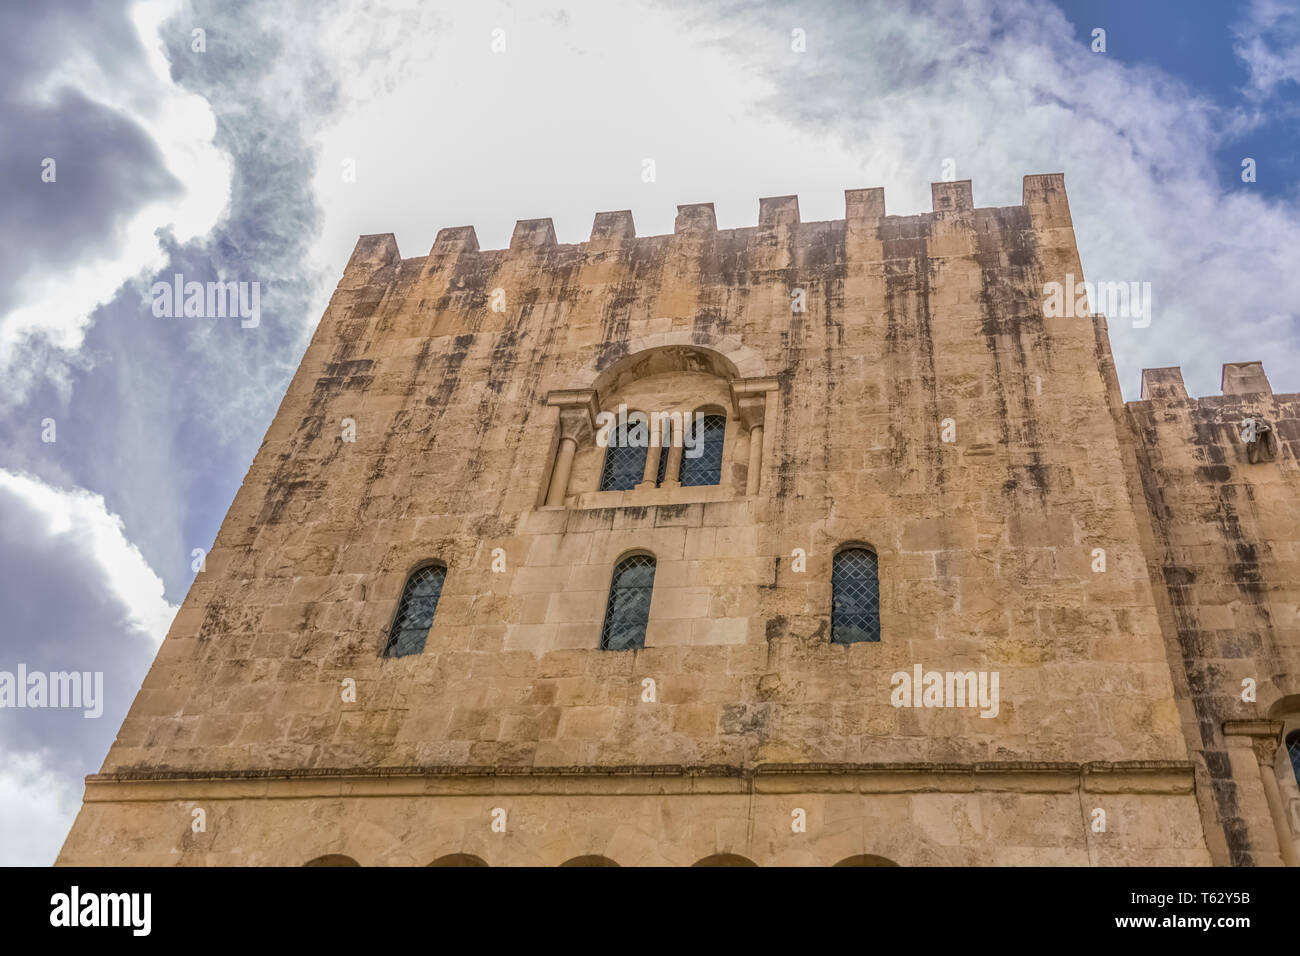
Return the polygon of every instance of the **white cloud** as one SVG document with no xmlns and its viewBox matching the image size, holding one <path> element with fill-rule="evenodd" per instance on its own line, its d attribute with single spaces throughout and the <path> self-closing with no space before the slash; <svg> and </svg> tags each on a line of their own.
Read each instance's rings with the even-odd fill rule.
<svg viewBox="0 0 1300 956">
<path fill-rule="evenodd" d="M 855 4 L 837 11 L 767 4 L 640 9 L 578 1 L 555 9 L 476 8 L 448 24 L 406 36 L 404 50 L 424 52 L 422 64 L 391 89 L 353 107 L 321 135 L 316 194 L 327 219 L 316 257 L 336 277 L 360 233 L 395 232 L 404 257 L 424 255 L 440 226 L 473 224 L 483 248 L 503 248 L 517 219 L 552 217 L 561 243 L 585 240 L 596 211 L 631 208 L 640 236 L 670 232 L 677 203 L 714 201 L 722 228 L 755 224 L 759 196 L 798 193 L 804 220 L 841 218 L 844 188 L 885 186 L 890 214 L 926 212 L 945 158 L 955 158 L 958 178 L 972 178 L 976 205 L 1018 205 L 1023 174 L 1064 171 L 1086 276 L 1097 281 L 1151 281 L 1156 317 L 1146 330 L 1114 320 L 1112 341 L 1126 398 L 1136 398 L 1140 367 L 1181 364 L 1193 394 L 1216 393 L 1221 363 L 1265 356 L 1275 385 L 1300 388 L 1300 275 L 1285 258 L 1300 242 L 1300 215 L 1293 203 L 1224 189 L 1215 154 L 1223 136 L 1258 122 L 1246 109 L 1226 111 L 1160 71 L 1092 53 L 1057 9 L 1018 2 L 950 4 L 927 12 L 883 3 Z M 642 158 L 655 158 L 659 181 L 646 185 L 640 178 Z M 492 27 L 506 29 L 507 53 L 490 53 Z M 790 51 L 790 29 L 806 29 L 807 53 Z M 356 183 L 341 182 L 341 159 L 357 160 Z"/>
<path fill-rule="evenodd" d="M 159 25 L 180 8 L 179 0 L 147 0 L 131 8 L 132 21 L 147 55 L 145 63 L 107 77 L 97 58 L 82 49 L 70 51 L 28 95 L 35 100 L 49 99 L 64 87 L 78 90 L 89 99 L 129 118 L 146 132 L 160 152 L 166 168 L 184 187 L 179 197 L 146 204 L 133 214 L 113 243 L 111 254 L 94 256 L 70 270 L 32 271 L 17 284 L 18 305 L 0 317 L 0 368 L 9 380 L 5 399 L 12 402 L 36 380 L 33 369 L 17 366 L 21 344 L 37 334 L 55 348 L 68 351 L 79 349 L 92 312 L 113 297 L 125 281 L 160 269 L 167 261 L 156 231 L 168 227 L 180 243 L 210 232 L 229 201 L 231 178 L 229 157 L 214 147 L 215 117 L 206 100 L 173 84 L 158 32 Z M 58 378 L 61 374 L 57 364 L 41 370 Z"/>
<path fill-rule="evenodd" d="M 717 44 L 729 26 L 688 22 L 682 14 L 659 8 L 580 2 L 564 4 L 564 18 L 553 8 L 469 8 L 454 20 L 405 37 L 403 51 L 418 64 L 393 88 L 354 105 L 320 136 L 320 162 L 314 187 L 327 219 L 318 255 L 336 278 L 361 233 L 395 232 L 404 257 L 424 255 L 440 227 L 474 224 L 482 248 L 504 248 L 517 219 L 552 217 L 561 242 L 586 241 L 596 211 L 631 208 L 639 235 L 671 233 L 678 203 L 714 202 L 721 228 L 756 224 L 759 197 L 799 191 L 804 219 L 843 217 L 843 189 L 861 185 L 863 160 L 821 133 L 759 108 L 775 81 L 747 74 L 744 57 Z M 343 183 L 339 166 L 345 157 L 356 160 L 356 183 Z M 506 52 L 491 53 L 492 29 L 505 29 Z M 655 162 L 656 182 L 642 181 L 643 159 Z"/>
<path fill-rule="evenodd" d="M 0 866 L 49 866 L 54 862 L 79 808 L 81 797 L 80 780 L 47 768 L 39 754 L 10 751 L 0 745 Z"/>
<path fill-rule="evenodd" d="M 1256 93 L 1271 94 L 1280 84 L 1300 82 L 1300 11 L 1293 3 L 1280 0 L 1253 0 L 1242 19 L 1233 29 L 1236 39 L 1234 51 L 1250 71 L 1251 87 Z"/>
<path fill-rule="evenodd" d="M 27 509 L 41 518 L 48 535 L 67 538 L 68 546 L 89 556 L 102 570 L 106 587 L 126 608 L 130 625 L 158 645 L 164 638 L 177 609 L 165 600 L 163 582 L 147 563 L 137 547 L 127 539 L 121 519 L 108 511 L 102 496 L 82 489 L 65 490 L 52 487 L 32 476 L 0 469 L 0 489 L 17 497 Z"/>
</svg>

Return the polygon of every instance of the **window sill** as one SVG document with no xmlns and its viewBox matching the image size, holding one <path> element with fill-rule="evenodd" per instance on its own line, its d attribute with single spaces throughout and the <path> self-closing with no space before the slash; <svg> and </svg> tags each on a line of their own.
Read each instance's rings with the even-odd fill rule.
<svg viewBox="0 0 1300 956">
<path fill-rule="evenodd" d="M 589 492 L 566 498 L 564 508 L 579 510 L 673 505 L 730 501 L 746 497 L 737 494 L 734 488 L 717 485 L 665 488 L 632 489 L 624 491 Z"/>
</svg>

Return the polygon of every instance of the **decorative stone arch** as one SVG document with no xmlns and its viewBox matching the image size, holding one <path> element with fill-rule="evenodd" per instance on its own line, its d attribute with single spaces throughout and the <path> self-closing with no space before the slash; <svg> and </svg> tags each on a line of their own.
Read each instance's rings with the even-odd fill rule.
<svg viewBox="0 0 1300 956">
<path fill-rule="evenodd" d="M 718 372 L 727 380 L 761 378 L 768 376 L 766 364 L 758 353 L 731 336 L 721 336 L 700 332 L 678 331 L 654 334 L 629 340 L 625 345 L 596 358 L 583 367 L 570 381 L 567 390 L 605 389 L 622 374 L 656 352 L 675 351 L 680 355 L 692 352 L 701 353 L 706 360 L 717 362 Z"/>
<path fill-rule="evenodd" d="M 678 330 L 635 338 L 603 353 L 574 374 L 566 388 L 554 390 L 547 394 L 546 403 L 559 409 L 559 430 L 539 505 L 563 506 L 577 448 L 593 438 L 596 432 L 596 417 L 601 408 L 600 394 L 617 391 L 622 384 L 644 377 L 668 371 L 697 371 L 713 375 L 728 383 L 734 412 L 751 437 L 746 495 L 756 495 L 760 486 L 767 394 L 778 389 L 777 379 L 768 376 L 766 363 L 760 355 L 734 337 Z"/>
<path fill-rule="evenodd" d="M 1267 719 L 1279 719 L 1287 714 L 1300 712 L 1300 693 L 1287 693 L 1288 688 L 1280 688 L 1272 679 L 1264 678 L 1259 681 L 1256 690 L 1256 700 L 1259 713 L 1267 715 Z"/>
<path fill-rule="evenodd" d="M 314 858 L 302 865 L 306 867 L 359 867 L 360 863 L 350 856 L 339 854 L 328 854 Z"/>
<path fill-rule="evenodd" d="M 1270 720 L 1282 720 L 1291 715 L 1300 713 L 1300 694 L 1279 695 L 1272 702 L 1267 711 Z"/>
</svg>

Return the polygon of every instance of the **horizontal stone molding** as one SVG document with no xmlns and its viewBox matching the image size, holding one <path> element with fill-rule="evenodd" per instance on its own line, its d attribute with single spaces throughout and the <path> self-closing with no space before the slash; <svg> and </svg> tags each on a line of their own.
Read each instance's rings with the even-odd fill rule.
<svg viewBox="0 0 1300 956">
<path fill-rule="evenodd" d="M 294 799 L 324 797 L 388 797 L 573 794 L 766 793 L 1060 792 L 1186 794 L 1195 790 L 1193 764 L 1185 761 L 1125 761 L 1078 763 L 1028 762 L 989 762 L 965 764 L 891 763 L 843 764 L 768 764 L 748 768 L 730 765 L 668 765 L 541 767 L 461 766 L 219 771 L 131 771 L 91 775 L 86 778 L 85 802 L 160 802 L 208 799 Z"/>
</svg>

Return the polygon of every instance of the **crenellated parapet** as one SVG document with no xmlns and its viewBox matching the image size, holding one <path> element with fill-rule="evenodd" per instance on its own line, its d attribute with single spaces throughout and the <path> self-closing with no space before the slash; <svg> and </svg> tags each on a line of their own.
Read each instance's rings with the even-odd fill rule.
<svg viewBox="0 0 1300 956">
<path fill-rule="evenodd" d="M 1140 399 L 1127 405 L 1139 443 L 1166 445 L 1195 444 L 1213 465 L 1256 465 L 1277 460 L 1279 456 L 1295 460 L 1300 449 L 1300 394 L 1274 394 L 1261 360 L 1223 363 L 1221 375 L 1221 394 L 1190 398 L 1179 367 L 1150 368 L 1142 371 Z M 1204 474 L 1218 476 L 1222 473 L 1211 471 Z M 1205 450 L 1216 445 L 1215 453 Z"/>
<path fill-rule="evenodd" d="M 1260 397 L 1273 396 L 1273 389 L 1260 360 L 1226 363 L 1222 365 L 1220 388 L 1223 396 Z M 1182 375 L 1181 366 L 1142 369 L 1139 401 L 1187 401 L 1189 397 Z"/>
<path fill-rule="evenodd" d="M 637 236 L 631 210 L 596 212 L 588 241 L 574 244 L 559 243 L 550 217 L 517 221 L 507 250 L 481 250 L 473 226 L 441 228 L 428 255 L 434 263 L 467 256 L 533 255 L 553 251 L 597 252 L 644 243 L 662 244 L 665 240 L 690 243 L 726 235 L 732 239 L 761 246 L 780 236 L 794 241 L 827 233 L 849 242 L 877 238 L 886 222 L 924 233 L 930 224 L 967 221 L 972 229 L 975 218 L 1020 209 L 1027 211 L 1034 229 L 1044 231 L 1072 226 L 1062 173 L 1025 175 L 1021 207 L 975 207 L 971 180 L 931 183 L 932 211 L 906 216 L 888 215 L 883 187 L 846 189 L 844 219 L 810 223 L 801 220 L 798 195 L 760 198 L 757 225 L 720 231 L 713 202 L 678 204 L 673 233 L 667 236 Z M 361 236 L 344 276 L 349 282 L 377 273 L 380 266 L 400 257 L 392 234 Z M 935 252 L 943 254 L 941 242 Z"/>
</svg>

